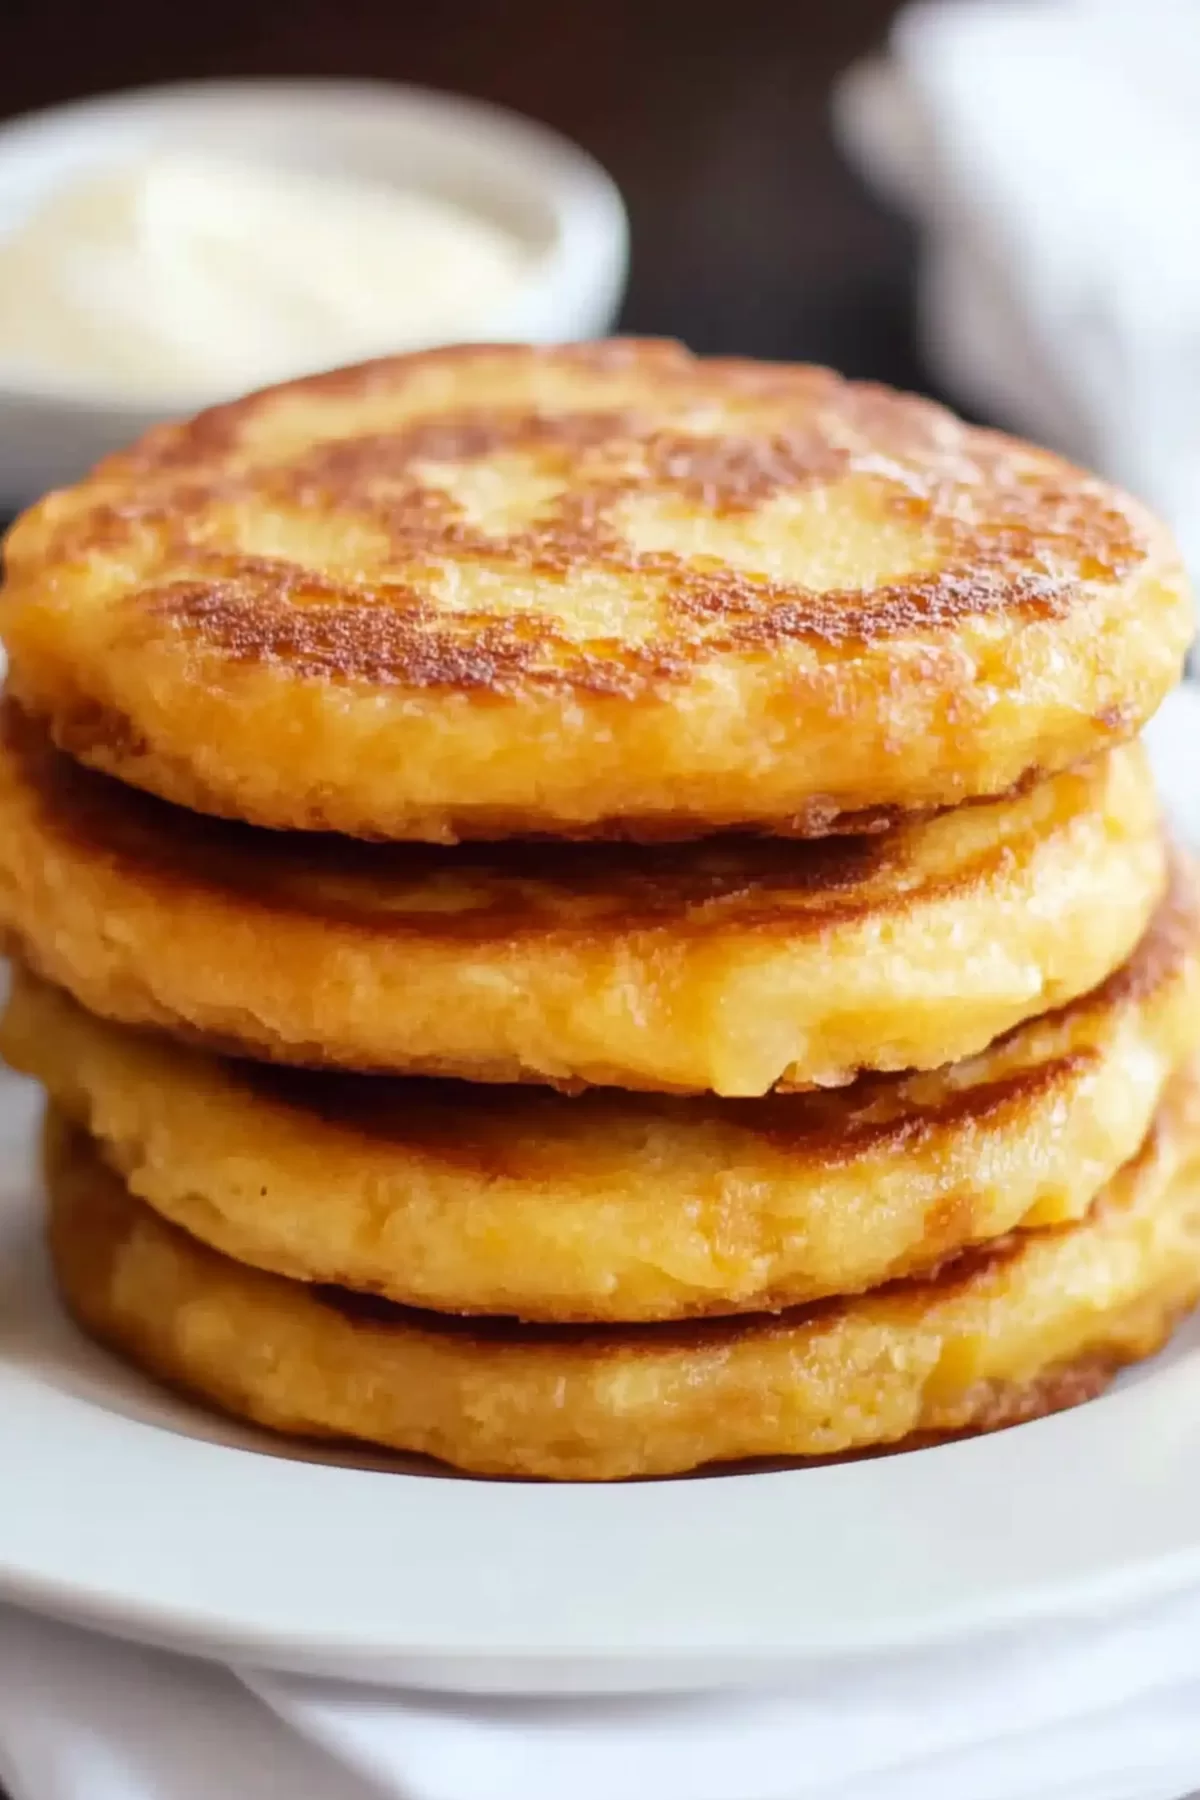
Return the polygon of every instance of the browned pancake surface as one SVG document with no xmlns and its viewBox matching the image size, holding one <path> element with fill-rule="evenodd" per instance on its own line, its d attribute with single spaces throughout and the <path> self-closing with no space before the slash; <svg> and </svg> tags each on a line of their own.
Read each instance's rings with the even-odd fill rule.
<svg viewBox="0 0 1200 1800">
<path fill-rule="evenodd" d="M 41 1081 L 64 1113 L 85 1128 L 136 1197 L 227 1256 L 304 1282 L 339 1285 L 422 1307 L 548 1321 L 627 1321 L 752 1312 L 869 1288 L 1016 1229 L 1077 1220 L 1143 1140 L 1173 1072 L 1200 1047 L 1200 912 L 1183 870 L 1133 959 L 1095 993 L 1017 1029 L 978 1057 L 928 1074 L 864 1077 L 846 1089 L 747 1100 L 683 1099 L 592 1090 L 575 1099 L 538 1089 L 340 1076 L 231 1061 L 98 1020 L 18 966 L 0 1033 L 0 1050 L 12 1065 Z"/>
<path fill-rule="evenodd" d="M 52 1118 L 48 1147 L 51 1244 L 63 1296 L 82 1324 L 147 1369 L 275 1431 L 361 1440 L 437 1457 L 476 1473 L 594 1480 L 669 1473 L 751 1457 L 823 1456 L 905 1442 L 922 1435 L 993 1429 L 1092 1397 L 1118 1368 L 1155 1350 L 1200 1291 L 1200 1207 L 1195 1158 L 1200 1129 L 1194 1081 L 1183 1076 L 1167 1095 L 1155 1130 L 1082 1222 L 1005 1242 L 928 1278 L 770 1318 L 631 1327 L 520 1327 L 508 1322 L 457 1321 L 299 1284 L 238 1265 L 191 1240 L 131 1197 L 84 1137 Z"/>
<path fill-rule="evenodd" d="M 881 836 L 810 844 L 727 838 L 665 848 L 604 845 L 439 847 L 365 845 L 321 835 L 272 833 L 194 816 L 86 770 L 47 746 L 39 728 L 11 707 L 0 722 L 0 923 L 29 964 L 104 1017 L 202 1034 L 265 1060 L 466 1078 L 752 1095 L 776 1086 L 837 1085 L 864 1068 L 934 1067 L 975 1052 L 1018 1022 L 1094 987 L 1129 955 L 1163 894 L 1167 865 L 1153 786 L 1141 747 L 1128 746 L 1013 797 L 914 822 Z"/>
<path fill-rule="evenodd" d="M 1178 557 L 1162 530 L 1134 501 L 1046 453 L 965 425 L 929 403 L 812 369 L 696 359 L 671 344 L 617 343 L 553 349 L 478 347 L 400 358 L 281 387 L 161 430 L 27 515 L 11 535 L 4 626 L 16 691 L 73 753 L 184 804 L 265 824 L 386 838 L 524 835 L 678 837 L 730 827 L 807 834 L 1004 791 L 1129 736 L 1176 678 L 1192 620 Z"/>
</svg>

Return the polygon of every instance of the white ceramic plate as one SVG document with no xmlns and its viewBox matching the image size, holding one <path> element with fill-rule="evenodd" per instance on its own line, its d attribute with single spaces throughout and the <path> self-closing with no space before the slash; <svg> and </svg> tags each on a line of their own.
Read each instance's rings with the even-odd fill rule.
<svg viewBox="0 0 1200 1800">
<path fill-rule="evenodd" d="M 459 1690 L 592 1692 L 716 1685 L 783 1674 L 809 1661 L 964 1639 L 1016 1623 L 1084 1616 L 1200 1581 L 1200 1314 L 1158 1360 L 1129 1373 L 1108 1396 L 1075 1411 L 986 1438 L 914 1453 L 802 1470 L 723 1474 L 622 1486 L 559 1486 L 456 1479 L 427 1466 L 335 1455 L 298 1460 L 269 1438 L 227 1424 L 162 1394 L 85 1341 L 62 1315 L 47 1279 L 32 1153 L 36 1090 L 0 1075 L 0 1594 L 69 1620 L 164 1646 L 269 1666 Z M 1149 733 L 1160 784 L 1185 832 L 1200 846 L 1196 770 L 1200 699 L 1192 690 L 1172 699 Z"/>
<path fill-rule="evenodd" d="M 461 1689 L 591 1691 L 716 1684 L 779 1672 L 808 1660 L 929 1643 L 1032 1619 L 1077 1615 L 1200 1579 L 1200 1330 L 1188 1329 L 1164 1357 L 1128 1377 L 1112 1395 L 1071 1413 L 974 1442 L 836 1466 L 607 1487 L 461 1481 L 416 1468 L 285 1459 L 273 1445 L 162 1396 L 85 1342 L 57 1309 L 46 1277 L 30 1151 L 36 1094 L 8 1076 L 0 1098 L 0 1594 L 58 1616 L 164 1646 L 283 1667 Z"/>
</svg>

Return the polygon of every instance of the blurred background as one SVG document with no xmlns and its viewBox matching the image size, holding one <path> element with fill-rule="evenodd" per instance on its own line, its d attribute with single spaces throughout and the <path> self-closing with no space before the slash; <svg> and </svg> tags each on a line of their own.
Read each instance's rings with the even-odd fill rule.
<svg viewBox="0 0 1200 1800">
<path fill-rule="evenodd" d="M 608 169 L 625 196 L 631 222 L 631 281 L 620 324 L 634 332 L 677 334 L 699 350 L 816 359 L 911 386 L 925 381 L 911 338 L 912 252 L 908 229 L 870 197 L 836 152 L 827 101 L 837 73 L 882 40 L 895 7 L 889 0 L 746 0 L 720 5 L 671 0 L 202 0 L 199 5 L 139 0 L 5 0 L 0 116 L 139 84 L 203 77 L 304 75 L 365 76 L 424 84 L 490 99 L 549 124 L 584 146 Z"/>
<path fill-rule="evenodd" d="M 947 399 L 962 412 L 1033 436 L 1126 483 L 1168 516 L 1200 569 L 1200 235 L 1193 226 L 1200 181 L 1200 0 L 690 0 L 16 0 L 3 0 L 0 70 L 0 511 L 68 478 L 150 421 L 289 373 L 444 338 L 589 336 L 607 328 L 680 337 L 697 351 L 816 361 Z M 106 198 L 80 189 L 128 148 L 124 123 L 56 111 L 31 133 L 20 114 L 165 82 L 294 77 L 365 78 L 475 97 L 559 133 L 565 144 L 454 114 L 414 126 L 412 95 L 385 94 L 383 120 L 358 119 L 359 98 L 331 95 L 321 124 L 304 97 L 276 103 L 243 94 L 237 119 L 210 116 L 199 165 L 142 173 Z M 379 231 L 379 196 L 244 183 L 235 159 L 260 152 L 309 176 L 326 162 L 385 179 L 385 207 L 404 189 L 447 194 L 526 231 L 518 308 L 504 313 L 491 249 L 414 216 Z M 554 282 L 544 252 L 553 212 L 592 224 L 566 242 Z M 628 286 L 620 202 L 598 170 L 607 170 L 629 216 Z M 208 181 L 203 160 L 230 150 L 235 162 Z"/>
</svg>

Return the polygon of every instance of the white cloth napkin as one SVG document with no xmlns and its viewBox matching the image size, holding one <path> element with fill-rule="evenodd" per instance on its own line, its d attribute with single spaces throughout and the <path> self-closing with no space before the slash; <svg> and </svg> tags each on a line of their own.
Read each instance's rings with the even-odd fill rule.
<svg viewBox="0 0 1200 1800">
<path fill-rule="evenodd" d="M 314 1679 L 234 1672 L 123 1645 L 0 1607 L 0 1778 L 13 1800 L 452 1800 L 1181 1800 L 1200 1783 L 1200 1596 L 1190 1595 L 1130 1619 L 1042 1631 L 1023 1640 L 929 1653 L 821 1673 L 788 1692 L 591 1702 L 487 1701 L 390 1692 Z"/>
<path fill-rule="evenodd" d="M 922 329 L 930 365 L 950 393 L 994 417 L 1098 467 L 1142 494 L 1174 523 L 1193 568 L 1200 571 L 1200 238 L 1195 200 L 1200 188 L 1200 6 L 1193 0 L 934 0 L 907 8 L 894 28 L 887 57 L 852 70 L 837 93 L 835 115 L 845 147 L 866 174 L 923 227 Z"/>
<path fill-rule="evenodd" d="M 1200 1787 L 1200 1593 L 1128 1615 L 959 1647 L 823 1669 L 786 1691 L 598 1701 L 498 1701 L 425 1695 L 256 1671 L 232 1671 L 121 1645 L 0 1606 L 0 1783 L 14 1800 L 372 1800 L 494 1800 L 1179 1800 Z M 1147 734 L 1161 788 L 1183 833 L 1200 848 L 1200 691 L 1187 690 L 1168 701 Z"/>
</svg>

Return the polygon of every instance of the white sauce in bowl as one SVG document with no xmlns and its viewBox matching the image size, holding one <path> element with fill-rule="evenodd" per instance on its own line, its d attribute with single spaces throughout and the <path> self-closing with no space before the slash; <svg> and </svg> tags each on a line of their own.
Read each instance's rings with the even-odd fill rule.
<svg viewBox="0 0 1200 1800">
<path fill-rule="evenodd" d="M 432 196 L 350 176 L 244 164 L 204 155 L 171 153 L 114 168 L 54 193 L 0 245 L 0 376 L 152 403 L 158 398 L 233 394 L 292 375 L 434 343 L 494 335 L 534 271 L 535 259 L 517 237 L 483 217 Z"/>
</svg>

